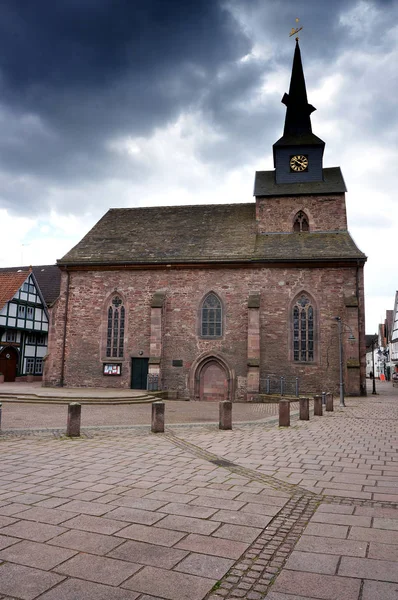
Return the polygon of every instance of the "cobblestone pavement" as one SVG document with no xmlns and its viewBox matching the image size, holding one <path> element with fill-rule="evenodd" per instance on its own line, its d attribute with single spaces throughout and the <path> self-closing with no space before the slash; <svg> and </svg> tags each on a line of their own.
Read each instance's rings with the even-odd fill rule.
<svg viewBox="0 0 398 600">
<path fill-rule="evenodd" d="M 220 431 L 207 424 L 195 427 L 170 425 L 166 434 L 150 435 L 145 428 L 93 429 L 80 439 L 35 435 L 0 436 L 0 600 L 216 600 L 234 598 L 281 600 L 398 600 L 398 392 L 386 386 L 381 396 L 347 400 L 347 408 L 302 422 L 293 419 L 290 429 L 280 429 L 271 420 L 249 424 L 236 424 L 232 432 Z"/>
</svg>

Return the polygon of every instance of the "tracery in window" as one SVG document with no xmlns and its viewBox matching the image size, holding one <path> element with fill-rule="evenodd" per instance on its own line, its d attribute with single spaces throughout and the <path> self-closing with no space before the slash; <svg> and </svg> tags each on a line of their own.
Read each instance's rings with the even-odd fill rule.
<svg viewBox="0 0 398 600">
<path fill-rule="evenodd" d="M 293 231 L 296 232 L 308 232 L 309 230 L 309 221 L 307 216 L 303 211 L 299 211 L 295 217 L 293 227 Z"/>
<path fill-rule="evenodd" d="M 115 296 L 112 300 L 107 312 L 107 333 L 106 356 L 112 358 L 119 358 L 123 357 L 124 351 L 125 312 L 125 308 L 122 300 L 119 296 Z"/>
<path fill-rule="evenodd" d="M 314 360 L 314 309 L 309 298 L 303 294 L 296 301 L 293 308 L 293 343 L 294 361 L 311 362 Z"/>
<path fill-rule="evenodd" d="M 203 302 L 201 312 L 201 335 L 204 337 L 209 337 L 213 338 L 222 336 L 222 306 L 220 300 L 215 293 L 211 292 L 206 297 Z"/>
</svg>

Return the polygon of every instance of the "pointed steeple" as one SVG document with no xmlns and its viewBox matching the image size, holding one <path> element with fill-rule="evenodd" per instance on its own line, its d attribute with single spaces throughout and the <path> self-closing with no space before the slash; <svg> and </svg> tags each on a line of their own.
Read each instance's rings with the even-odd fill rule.
<svg viewBox="0 0 398 600">
<path fill-rule="evenodd" d="M 284 95 L 281 102 L 287 106 L 284 130 L 284 135 L 300 136 L 312 133 L 311 121 L 310 116 L 316 109 L 308 103 L 307 98 L 306 87 L 301 58 L 301 54 L 298 40 L 296 40 L 296 44 L 293 62 L 289 93 Z"/>
<path fill-rule="evenodd" d="M 283 135 L 273 146 L 275 173 L 276 184 L 309 181 L 322 181 L 323 177 L 322 164 L 325 143 L 312 132 L 311 120 L 310 115 L 316 109 L 308 102 L 304 75 L 299 44 L 297 39 L 296 42 L 290 83 L 289 94 L 284 94 L 281 102 L 287 106 Z"/>
</svg>

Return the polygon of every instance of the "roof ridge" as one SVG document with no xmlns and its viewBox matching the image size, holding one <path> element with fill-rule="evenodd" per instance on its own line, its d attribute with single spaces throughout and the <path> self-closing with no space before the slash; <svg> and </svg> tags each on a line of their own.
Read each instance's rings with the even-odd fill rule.
<svg viewBox="0 0 398 600">
<path fill-rule="evenodd" d="M 114 207 L 109 209 L 108 212 L 114 211 L 127 210 L 139 210 L 144 209 L 148 210 L 159 209 L 164 209 L 187 208 L 191 209 L 194 208 L 205 208 L 224 207 L 247 206 L 255 206 L 255 202 L 238 202 L 236 203 L 227 203 L 205 204 L 187 204 L 163 206 L 150 206 L 128 207 Z"/>
</svg>

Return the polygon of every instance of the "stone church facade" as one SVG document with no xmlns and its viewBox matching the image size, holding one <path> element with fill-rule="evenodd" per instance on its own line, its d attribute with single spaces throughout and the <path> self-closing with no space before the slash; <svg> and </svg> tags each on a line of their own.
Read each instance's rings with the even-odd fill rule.
<svg viewBox="0 0 398 600">
<path fill-rule="evenodd" d="M 284 134 L 273 146 L 275 171 L 256 172 L 253 203 L 118 209 L 110 209 L 91 231 L 57 264 L 62 269 L 61 294 L 52 312 L 44 379 L 47 386 L 101 386 L 143 389 L 154 380 L 173 397 L 195 400 L 255 400 L 264 389 L 268 375 L 299 379 L 300 392 L 338 391 L 339 379 L 339 342 L 336 317 L 342 318 L 346 394 L 365 395 L 364 254 L 357 248 L 347 229 L 344 181 L 339 167 L 323 168 L 324 142 L 312 133 L 310 115 L 314 108 L 308 104 L 298 42 L 295 52 L 289 93 L 282 100 L 287 107 Z M 349 332 L 356 340 L 348 341 Z"/>
</svg>

